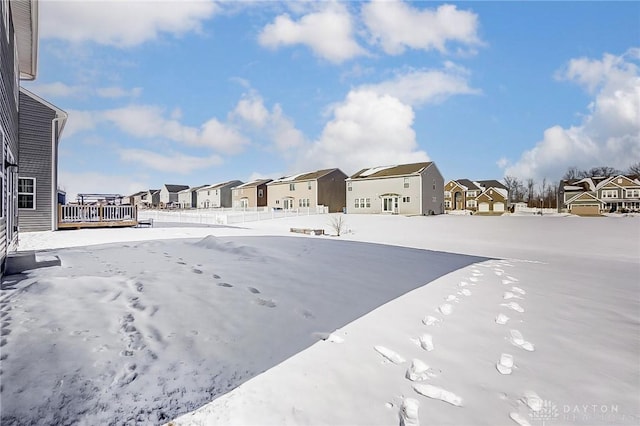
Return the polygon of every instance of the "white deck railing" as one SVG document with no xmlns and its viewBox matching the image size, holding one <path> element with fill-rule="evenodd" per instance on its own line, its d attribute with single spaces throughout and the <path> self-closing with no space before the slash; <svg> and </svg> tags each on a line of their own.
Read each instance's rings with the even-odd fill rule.
<svg viewBox="0 0 640 426">
<path fill-rule="evenodd" d="M 112 206 L 68 205 L 61 205 L 59 211 L 59 223 L 91 222 L 108 222 L 131 221 L 136 220 L 136 210 L 134 206 L 126 205 Z"/>
<path fill-rule="evenodd" d="M 199 209 L 170 211 L 166 210 L 140 210 L 137 215 L 141 219 L 152 219 L 158 222 L 192 223 L 226 225 L 247 222 L 280 218 L 321 214 L 328 214 L 328 207 L 324 206 L 302 208 L 287 210 L 275 210 L 267 207 L 255 208 L 244 210 L 240 208 L 232 209 Z"/>
</svg>

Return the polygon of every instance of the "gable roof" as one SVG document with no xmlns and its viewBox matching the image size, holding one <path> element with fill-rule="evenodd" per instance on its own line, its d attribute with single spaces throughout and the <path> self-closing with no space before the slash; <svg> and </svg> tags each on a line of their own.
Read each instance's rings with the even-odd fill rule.
<svg viewBox="0 0 640 426">
<path fill-rule="evenodd" d="M 203 190 L 207 190 L 216 189 L 230 185 L 237 185 L 242 184 L 242 182 L 238 180 L 230 180 L 232 181 L 228 181 L 214 184 L 206 186 L 201 186 L 203 187 L 198 188 L 198 191 Z"/>
<path fill-rule="evenodd" d="M 348 179 L 371 179 L 387 177 L 391 177 L 411 175 L 420 173 L 432 164 L 432 162 L 423 162 L 419 163 L 415 163 L 387 166 L 380 166 L 363 169 L 353 175 Z"/>
<path fill-rule="evenodd" d="M 504 189 L 508 189 L 502 183 L 496 180 L 482 180 L 480 181 L 474 182 L 485 188 L 491 188 L 489 187 Z"/>
<path fill-rule="evenodd" d="M 197 190 L 202 188 L 206 186 L 207 185 L 200 185 L 200 186 L 188 188 L 180 191 L 177 193 L 182 194 L 197 191 Z"/>
<path fill-rule="evenodd" d="M 187 185 L 181 185 L 169 184 L 165 184 L 164 186 L 167 190 L 168 192 L 172 193 L 176 193 L 185 189 L 187 189 L 190 187 Z"/>
<path fill-rule="evenodd" d="M 258 180 L 251 181 L 240 185 L 234 188 L 245 188 L 256 187 L 261 185 L 266 184 L 272 181 L 272 179 L 256 179 Z"/>
<path fill-rule="evenodd" d="M 130 196 L 130 197 L 141 196 L 139 195 L 145 194 L 148 192 L 146 191 L 140 191 L 135 193 L 131 195 Z"/>
<path fill-rule="evenodd" d="M 481 190 L 481 188 L 474 182 L 468 179 L 459 179 L 455 181 L 457 182 L 461 185 L 467 188 L 467 190 Z"/>
<path fill-rule="evenodd" d="M 63 110 L 37 95 L 22 87 L 19 88 L 20 92 L 34 100 L 39 103 L 47 107 L 52 110 L 56 113 L 56 118 L 60 120 L 60 123 L 58 133 L 58 138 L 62 132 L 64 128 L 68 118 L 68 114 Z"/>
<path fill-rule="evenodd" d="M 301 173 L 293 175 L 281 177 L 281 178 L 271 181 L 268 185 L 283 183 L 287 183 L 298 182 L 302 181 L 315 180 L 320 178 L 339 169 L 335 168 L 329 169 L 324 169 L 311 172 Z"/>
<path fill-rule="evenodd" d="M 571 199 L 567 200 L 565 204 L 569 205 L 570 204 L 577 201 L 591 201 L 588 199 L 592 199 L 600 203 L 604 202 L 593 195 L 587 192 L 583 192 L 578 194 L 577 194 L 573 197 Z"/>
</svg>

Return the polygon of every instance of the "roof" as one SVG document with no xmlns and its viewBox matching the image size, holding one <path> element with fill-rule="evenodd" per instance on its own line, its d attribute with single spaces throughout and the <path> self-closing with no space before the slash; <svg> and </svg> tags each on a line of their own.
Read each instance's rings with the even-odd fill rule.
<svg viewBox="0 0 640 426">
<path fill-rule="evenodd" d="M 188 188 L 180 191 L 177 193 L 186 193 L 196 191 L 208 185 L 200 185 L 200 186 Z"/>
<path fill-rule="evenodd" d="M 65 125 L 68 118 L 68 114 L 63 110 L 30 91 L 20 86 L 20 92 L 28 96 L 33 99 L 37 102 L 44 105 L 52 110 L 56 112 L 56 119 L 60 119 L 60 124 L 58 136 L 59 137 L 63 130 Z"/>
<path fill-rule="evenodd" d="M 37 72 L 38 46 L 38 5 L 37 0 L 11 0 L 10 7 L 17 45 L 18 57 L 18 65 L 21 79 L 28 80 L 35 80 Z"/>
<path fill-rule="evenodd" d="M 167 190 L 168 192 L 172 193 L 176 193 L 183 190 L 188 189 L 189 189 L 189 186 L 187 185 L 181 185 L 169 184 L 165 184 L 164 186 Z"/>
<path fill-rule="evenodd" d="M 242 182 L 238 180 L 231 180 L 233 181 L 228 181 L 207 186 L 200 187 L 198 190 L 206 190 L 215 189 L 230 185 L 231 184 L 242 184 Z"/>
<path fill-rule="evenodd" d="M 475 182 L 479 184 L 485 188 L 489 188 L 491 187 L 496 188 L 507 189 L 505 185 L 500 182 L 496 180 L 483 180 L 481 181 L 477 181 Z"/>
<path fill-rule="evenodd" d="M 455 181 L 461 185 L 462 185 L 468 189 L 466 190 L 478 190 L 480 189 L 477 184 L 468 179 L 459 179 Z"/>
<path fill-rule="evenodd" d="M 160 191 L 159 189 L 149 189 L 148 193 L 149 192 L 152 195 L 154 195 Z"/>
<path fill-rule="evenodd" d="M 387 166 L 380 166 L 363 169 L 353 175 L 348 179 L 365 179 L 389 177 L 410 175 L 419 173 L 432 164 L 432 162 L 422 162 L 420 163 L 416 163 Z"/>
<path fill-rule="evenodd" d="M 315 180 L 320 178 L 326 175 L 340 169 L 334 168 L 329 169 L 324 169 L 311 172 L 301 173 L 294 175 L 282 177 L 271 182 L 268 184 L 275 184 L 289 182 L 298 182 L 302 181 Z"/>
<path fill-rule="evenodd" d="M 141 195 L 147 193 L 147 191 L 141 191 L 137 192 L 129 196 L 133 197 Z"/>
<path fill-rule="evenodd" d="M 261 185 L 266 184 L 272 181 L 272 179 L 258 179 L 253 181 L 245 183 L 236 187 L 237 188 L 245 188 L 256 187 Z"/>
</svg>

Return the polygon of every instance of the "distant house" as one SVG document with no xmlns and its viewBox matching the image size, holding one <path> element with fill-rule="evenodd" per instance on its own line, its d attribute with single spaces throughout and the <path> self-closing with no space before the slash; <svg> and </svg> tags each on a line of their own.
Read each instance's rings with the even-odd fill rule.
<svg viewBox="0 0 640 426">
<path fill-rule="evenodd" d="M 319 206 L 326 206 L 330 212 L 341 212 L 345 206 L 345 180 L 348 176 L 338 168 L 333 168 L 304 173 L 283 177 L 268 183 L 267 205 L 271 208 L 288 210 L 302 208 L 315 208 Z"/>
<path fill-rule="evenodd" d="M 417 215 L 440 214 L 444 213 L 443 200 L 443 190 L 444 180 L 435 163 L 431 162 L 422 162 L 409 164 L 382 166 L 362 169 L 346 180 L 346 191 L 347 213 L 383 213 L 409 215 Z"/>
<path fill-rule="evenodd" d="M 58 230 L 58 142 L 67 119 L 67 113 L 36 95 L 21 87 L 20 92 L 19 132 L 18 181 L 18 222 L 20 231 L 33 231 Z"/>
<path fill-rule="evenodd" d="M 197 190 L 197 204 L 198 208 L 219 208 L 224 207 L 229 209 L 232 205 L 232 197 L 231 188 L 241 185 L 244 182 L 237 180 L 234 180 L 203 187 Z"/>
<path fill-rule="evenodd" d="M 203 185 L 199 186 L 185 189 L 178 192 L 178 206 L 184 209 L 197 208 L 198 204 L 197 203 L 197 191 L 200 189 L 205 187 L 207 185 Z"/>
<path fill-rule="evenodd" d="M 149 189 L 146 194 L 142 196 L 142 203 L 148 208 L 158 208 L 160 205 L 160 190 L 156 189 Z"/>
<path fill-rule="evenodd" d="M 146 191 L 140 191 L 133 194 L 128 197 L 128 204 L 135 206 L 139 208 L 144 207 L 142 201 L 145 200 L 146 196 L 149 193 Z"/>
<path fill-rule="evenodd" d="M 507 188 L 503 184 L 496 180 L 488 180 L 472 181 L 468 179 L 458 179 L 449 181 L 445 184 L 444 191 L 444 202 L 446 211 L 463 210 L 485 214 L 503 214 L 509 206 L 509 196 Z"/>
<path fill-rule="evenodd" d="M 270 179 L 258 179 L 232 188 L 232 206 L 235 208 L 250 208 L 267 206 L 267 184 L 273 180 Z"/>
<path fill-rule="evenodd" d="M 558 212 L 567 212 L 578 215 L 599 215 L 605 212 L 628 211 L 640 211 L 640 177 L 632 175 L 618 175 L 611 177 L 591 177 L 561 181 L 558 190 Z"/>
<path fill-rule="evenodd" d="M 159 206 L 162 208 L 179 203 L 178 202 L 178 193 L 183 190 L 190 188 L 186 185 L 164 184 L 160 191 L 159 202 Z"/>
</svg>

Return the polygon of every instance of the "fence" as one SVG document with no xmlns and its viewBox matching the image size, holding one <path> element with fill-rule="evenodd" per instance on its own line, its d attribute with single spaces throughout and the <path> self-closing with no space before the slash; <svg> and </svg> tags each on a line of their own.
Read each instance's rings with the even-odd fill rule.
<svg viewBox="0 0 640 426">
<path fill-rule="evenodd" d="M 208 224 L 227 225 L 247 222 L 280 218 L 321 214 L 328 214 L 328 207 L 324 206 L 312 207 L 287 210 L 277 210 L 266 207 L 262 208 L 232 209 L 234 208 L 214 209 L 200 209 L 171 211 L 163 210 L 138 210 L 138 219 L 152 219 L 159 222 L 170 222 L 189 223 Z"/>
<path fill-rule="evenodd" d="M 58 218 L 58 224 L 60 228 L 69 227 L 75 227 L 112 226 L 130 226 L 135 225 L 137 220 L 135 207 L 128 205 L 108 205 L 104 206 L 84 205 L 59 205 Z"/>
</svg>

